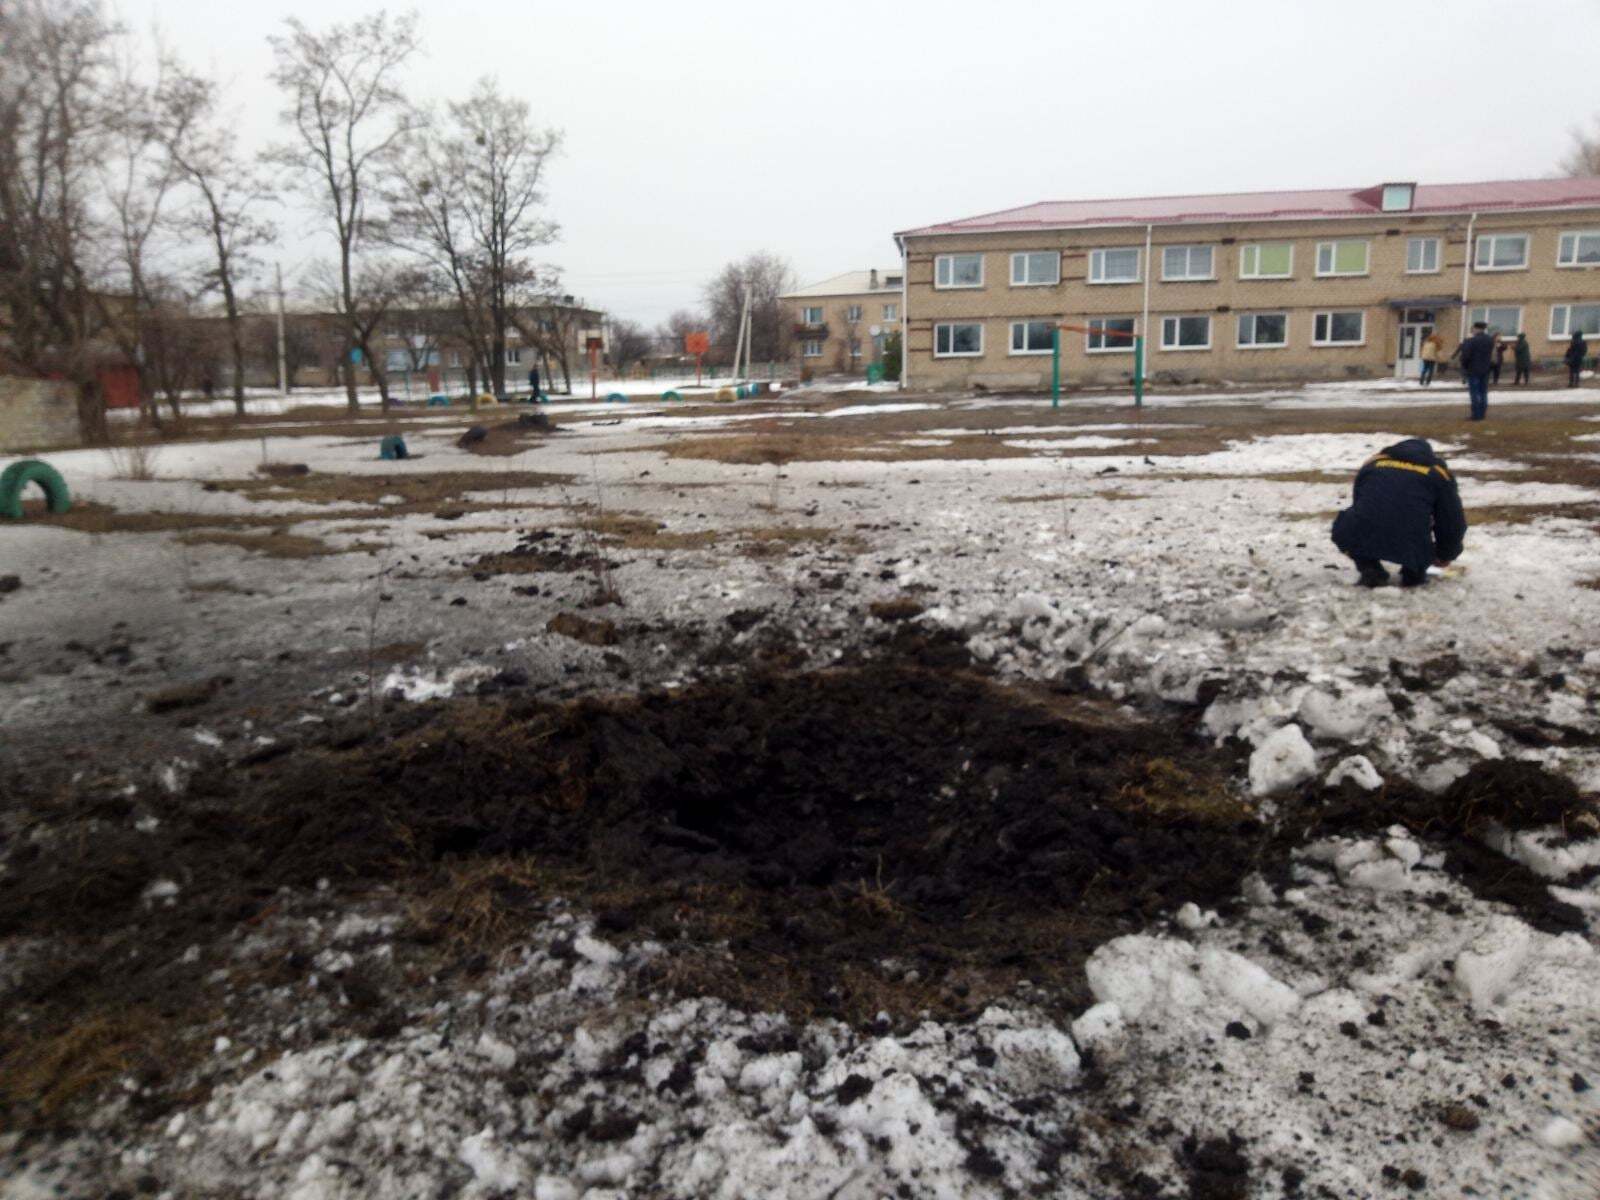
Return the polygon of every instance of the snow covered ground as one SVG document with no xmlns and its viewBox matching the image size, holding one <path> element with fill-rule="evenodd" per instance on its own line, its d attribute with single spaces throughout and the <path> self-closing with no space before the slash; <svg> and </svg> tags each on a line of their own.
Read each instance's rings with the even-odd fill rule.
<svg viewBox="0 0 1600 1200">
<path fill-rule="evenodd" d="M 474 982 L 415 1002 L 392 1037 L 315 1039 L 302 1023 L 244 1020 L 213 1053 L 214 1091 L 149 1123 L 132 1115 L 132 1085 L 67 1140 L 0 1139 L 0 1199 L 132 1189 L 142 1177 L 168 1197 L 681 1196 L 868 1197 L 1485 1195 L 1560 1200 L 1600 1196 L 1600 842 L 1567 841 L 1557 832 L 1489 835 L 1498 850 L 1549 879 L 1589 928 L 1547 932 L 1440 871 L 1437 849 L 1400 830 L 1303 846 L 1288 881 L 1253 881 L 1223 916 L 1184 907 L 1100 948 L 1086 971 L 1094 1004 L 1062 1024 L 1028 990 L 966 1022 L 811 1023 L 666 993 L 652 982 L 668 946 L 612 944 L 587 914 L 556 903 L 518 951 Z M 1077 672 L 1120 702 L 1192 706 L 1202 735 L 1243 746 L 1240 787 L 1270 819 L 1286 790 L 1315 778 L 1409 779 L 1439 790 L 1483 760 L 1534 760 L 1600 793 L 1600 544 L 1595 535 L 1600 478 L 1572 445 L 1564 476 L 1436 410 L 1462 396 L 1383 382 L 1152 399 L 1184 408 L 1182 424 L 1146 425 L 1099 404 L 1052 416 L 1037 397 L 910 398 L 827 410 L 825 389 L 717 412 L 555 405 L 564 433 L 505 459 L 458 450 L 461 414 L 407 432 L 420 461 L 388 464 L 337 436 L 272 440 L 271 458 L 359 475 L 526 470 L 572 475 L 579 497 L 692 536 L 765 526 L 836 533 L 778 558 L 701 547 L 606 550 L 630 620 L 722 619 L 757 608 L 779 616 L 814 663 L 827 663 L 882 626 L 865 605 L 910 595 L 1000 678 L 1051 681 Z M 24 586 L 2 602 L 0 722 L 19 743 L 73 720 L 118 723 L 137 705 L 110 665 L 61 662 L 63 641 L 134 638 L 159 682 L 227 669 L 267 697 L 285 644 L 296 650 L 294 718 L 320 723 L 366 683 L 351 662 L 376 585 L 402 596 L 381 612 L 383 640 L 426 647 L 385 679 L 413 700 L 448 694 L 515 664 L 534 679 L 616 689 L 605 654 L 627 659 L 629 686 L 681 683 L 686 668 L 655 633 L 605 650 L 545 630 L 589 585 L 579 576 L 472 577 L 464 565 L 515 542 L 501 511 L 448 522 L 418 511 L 352 526 L 300 498 L 252 500 L 204 484 L 249 475 L 264 452 L 256 437 L 163 447 L 152 482 L 121 481 L 103 451 L 52 455 L 81 497 L 126 511 L 278 514 L 335 547 L 381 539 L 385 549 L 285 562 L 225 546 L 180 547 L 165 533 L 86 534 L 36 525 L 0 529 L 5 566 Z M 1467 508 L 1532 514 L 1474 524 L 1461 565 L 1419 592 L 1357 590 L 1326 529 L 1361 459 L 1410 432 L 1431 433 L 1450 452 Z M 361 920 L 309 922 L 292 936 L 313 964 L 283 989 L 289 1007 L 387 957 L 403 904 L 377 897 Z M 869 421 L 864 438 L 929 454 L 753 465 L 671 453 L 679 438 L 801 434 Z M 179 759 L 240 754 L 262 731 L 244 713 L 208 718 Z M 1163 452 L 1239 406 L 1275 413 L 1273 431 Z M 1563 389 L 1518 393 L 1506 425 L 1594 399 Z M 540 525 L 577 520 L 573 502 L 534 488 L 510 491 Z M 130 749 L 106 756 L 138 788 L 162 786 Z M 1338 429 L 1284 430 L 1283 415 L 1339 414 Z M 995 433 L 1017 456 L 947 453 Z M 235 593 L 194 597 L 188 583 L 225 576 Z M 954 422 L 975 410 L 995 412 L 992 432 Z M 224 963 L 253 933 L 202 951 Z"/>
</svg>

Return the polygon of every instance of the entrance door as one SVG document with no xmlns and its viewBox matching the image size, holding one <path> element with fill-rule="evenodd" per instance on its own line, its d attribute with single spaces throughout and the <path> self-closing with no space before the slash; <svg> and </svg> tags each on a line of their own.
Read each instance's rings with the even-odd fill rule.
<svg viewBox="0 0 1600 1200">
<path fill-rule="evenodd" d="M 1396 378 L 1416 378 L 1420 373 L 1422 341 L 1434 332 L 1433 313 L 1406 309 L 1398 329 L 1397 353 L 1395 365 Z"/>
</svg>

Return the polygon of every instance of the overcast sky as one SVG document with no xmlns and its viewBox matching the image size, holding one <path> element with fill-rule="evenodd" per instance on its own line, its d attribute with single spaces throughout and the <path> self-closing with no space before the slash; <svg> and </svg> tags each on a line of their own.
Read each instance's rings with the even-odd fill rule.
<svg viewBox="0 0 1600 1200">
<path fill-rule="evenodd" d="M 1062 3 L 969 3 L 808 0 L 800 4 L 457 0 L 420 9 L 425 55 L 407 71 L 407 89 L 421 99 L 461 96 L 478 76 L 492 75 L 567 137 L 550 179 L 550 214 L 562 225 L 562 241 L 549 252 L 573 292 L 614 313 L 654 324 L 675 308 L 697 306 L 703 282 L 729 260 L 760 249 L 787 257 L 802 283 L 896 260 L 893 231 L 1041 200 L 1179 193 L 1539 177 L 1552 173 L 1573 127 L 1600 111 L 1600 4 L 1593 0 L 1464 0 L 1415 6 L 1398 0 Z M 205 0 L 120 0 L 126 22 L 160 34 L 191 63 L 228 83 L 242 133 L 254 143 L 278 136 L 267 37 L 291 13 L 314 25 L 357 17 L 378 6 L 350 0 L 248 5 Z M 285 220 L 285 272 L 319 251 L 305 221 Z"/>
</svg>

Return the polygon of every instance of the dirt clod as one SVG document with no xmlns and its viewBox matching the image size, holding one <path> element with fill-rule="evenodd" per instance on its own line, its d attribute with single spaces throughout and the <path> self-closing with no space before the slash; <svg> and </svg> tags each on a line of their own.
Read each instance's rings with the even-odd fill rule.
<svg viewBox="0 0 1600 1200">
<path fill-rule="evenodd" d="M 587 618 L 571 613 L 561 613 L 551 618 L 545 627 L 549 631 L 589 645 L 602 646 L 614 645 L 620 640 L 615 623 L 608 620 Z"/>
</svg>

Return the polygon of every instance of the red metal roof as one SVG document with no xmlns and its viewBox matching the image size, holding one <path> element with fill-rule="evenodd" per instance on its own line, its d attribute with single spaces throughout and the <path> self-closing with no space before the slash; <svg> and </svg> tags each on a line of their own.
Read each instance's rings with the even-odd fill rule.
<svg viewBox="0 0 1600 1200">
<path fill-rule="evenodd" d="M 904 231 L 896 236 L 1020 231 L 1102 225 L 1191 224 L 1236 221 L 1292 220 L 1385 215 L 1381 208 L 1382 185 L 1356 189 L 1326 189 L 1068 201 L 1048 201 Z M 1600 177 L 1417 185 L 1411 214 L 1515 211 L 1568 207 L 1600 206 Z"/>
</svg>

